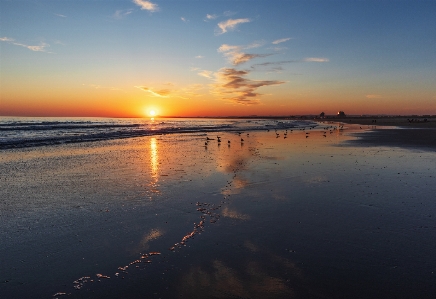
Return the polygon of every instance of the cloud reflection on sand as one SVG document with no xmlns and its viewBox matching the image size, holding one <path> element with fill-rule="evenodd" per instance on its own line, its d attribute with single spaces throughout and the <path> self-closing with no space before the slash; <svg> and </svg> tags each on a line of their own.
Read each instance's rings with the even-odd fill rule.
<svg viewBox="0 0 436 299">
<path fill-rule="evenodd" d="M 247 239 L 243 243 L 245 248 L 240 249 L 243 251 L 248 250 L 240 262 L 230 263 L 219 258 L 211 260 L 207 263 L 192 265 L 188 271 L 181 277 L 178 289 L 180 296 L 184 298 L 203 298 L 205 293 L 211 298 L 293 298 L 295 294 L 294 289 L 307 284 L 300 269 L 290 260 L 276 255 L 264 248 Z M 287 273 L 285 280 L 279 273 Z M 258 259 L 258 254 L 262 255 L 262 260 Z"/>
<path fill-rule="evenodd" d="M 145 233 L 143 237 L 140 241 L 137 247 L 136 246 L 134 250 L 132 250 L 134 253 L 141 252 L 144 250 L 149 250 L 150 248 L 150 242 L 164 236 L 165 232 L 160 228 L 152 228 L 154 229 L 150 229 L 147 233 Z"/>
<path fill-rule="evenodd" d="M 255 262 L 249 262 L 242 271 L 227 265 L 223 261 L 215 260 L 210 263 L 212 264 L 204 267 L 198 266 L 193 267 L 183 276 L 179 291 L 182 298 L 203 298 L 204 294 L 209 294 L 210 298 L 283 298 L 283 296 L 292 296 L 293 292 L 286 284 L 283 279 L 271 276 L 262 266 Z"/>
<path fill-rule="evenodd" d="M 250 218 L 250 216 L 249 215 L 240 213 L 233 209 L 231 209 L 227 207 L 226 207 L 222 209 L 222 216 L 234 219 L 243 220 L 249 220 Z"/>
</svg>

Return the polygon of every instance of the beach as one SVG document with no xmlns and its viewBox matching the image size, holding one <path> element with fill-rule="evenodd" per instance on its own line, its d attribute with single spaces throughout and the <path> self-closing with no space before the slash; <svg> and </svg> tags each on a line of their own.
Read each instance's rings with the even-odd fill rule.
<svg viewBox="0 0 436 299">
<path fill-rule="evenodd" d="M 2 227 L 0 235 L 0 294 L 2 298 L 433 298 L 436 293 L 436 262 L 434 258 L 436 243 L 436 204 L 433 199 L 436 190 L 434 129 L 385 127 L 398 125 L 377 120 L 377 124 L 348 119 L 342 122 L 325 120 L 316 127 L 273 130 L 180 133 L 2 150 L 0 158 L 0 212 Z"/>
</svg>

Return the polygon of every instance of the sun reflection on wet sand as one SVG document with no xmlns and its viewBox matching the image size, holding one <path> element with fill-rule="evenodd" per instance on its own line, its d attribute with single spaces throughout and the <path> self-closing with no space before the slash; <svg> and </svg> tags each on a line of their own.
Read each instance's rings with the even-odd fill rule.
<svg viewBox="0 0 436 299">
<path fill-rule="evenodd" d="M 150 181 L 149 185 L 152 193 L 160 193 L 159 189 L 157 189 L 159 185 L 159 156 L 158 143 L 156 138 L 151 136 L 150 141 L 150 152 L 149 150 L 150 158 Z"/>
<path fill-rule="evenodd" d="M 153 138 L 150 138 L 150 152 L 151 172 L 152 176 L 156 181 L 157 183 L 159 176 L 158 170 L 159 172 L 159 161 L 158 148 L 157 141 L 155 137 L 151 137 Z"/>
</svg>

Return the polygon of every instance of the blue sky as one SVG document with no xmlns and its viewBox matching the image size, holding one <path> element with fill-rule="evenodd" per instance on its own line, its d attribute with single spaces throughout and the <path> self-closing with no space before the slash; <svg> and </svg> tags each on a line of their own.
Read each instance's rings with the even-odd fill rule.
<svg viewBox="0 0 436 299">
<path fill-rule="evenodd" d="M 165 115 L 267 115 L 318 113 L 320 109 L 328 113 L 345 110 L 353 114 L 391 113 L 396 114 L 436 114 L 436 1 L 146 1 L 142 0 L 108 1 L 2 1 L 0 2 L 1 92 L 0 115 L 39 115 L 45 111 L 52 115 L 118 115 L 140 115 L 139 110 L 152 106 Z"/>
</svg>

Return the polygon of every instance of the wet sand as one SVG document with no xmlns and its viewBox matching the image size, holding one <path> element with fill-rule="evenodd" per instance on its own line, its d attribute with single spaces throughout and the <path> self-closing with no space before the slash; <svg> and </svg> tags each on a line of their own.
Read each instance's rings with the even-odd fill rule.
<svg viewBox="0 0 436 299">
<path fill-rule="evenodd" d="M 387 146 L 402 147 L 412 149 L 418 149 L 432 151 L 436 151 L 436 118 L 390 117 L 379 117 L 375 118 L 361 117 L 351 117 L 334 120 L 328 120 L 321 122 L 322 124 L 339 126 L 344 125 L 345 127 L 354 131 L 352 135 L 359 138 L 355 140 L 351 140 L 351 143 L 366 146 Z"/>
<path fill-rule="evenodd" d="M 215 138 L 206 144 L 206 134 L 167 135 L 82 144 L 3 151 L 0 158 L 0 218 L 3 226 L 0 235 L 0 294 L 2 298 L 331 298 L 433 298 L 435 293 L 436 204 L 433 199 L 436 190 L 435 153 L 427 144 L 405 147 L 379 143 L 392 137 L 381 136 L 369 146 L 362 146 L 374 133 L 386 131 L 346 124 L 343 129 L 300 130 L 275 132 L 250 132 L 248 136 L 223 132 L 221 145 Z"/>
<path fill-rule="evenodd" d="M 404 116 L 402 117 L 354 117 L 338 118 L 334 120 L 335 122 L 339 121 L 340 122 L 354 124 L 377 126 L 394 126 L 408 128 L 436 128 L 436 117 L 431 117 Z"/>
</svg>

